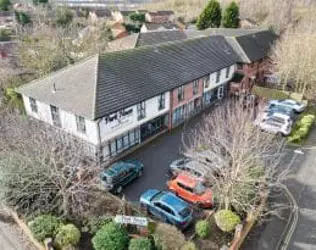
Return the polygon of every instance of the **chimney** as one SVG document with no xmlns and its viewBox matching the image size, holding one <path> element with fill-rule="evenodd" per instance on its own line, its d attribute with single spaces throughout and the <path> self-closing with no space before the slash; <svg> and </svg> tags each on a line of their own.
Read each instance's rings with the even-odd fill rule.
<svg viewBox="0 0 316 250">
<path fill-rule="evenodd" d="M 52 93 L 56 93 L 56 85 L 57 84 L 53 83 Z"/>
</svg>

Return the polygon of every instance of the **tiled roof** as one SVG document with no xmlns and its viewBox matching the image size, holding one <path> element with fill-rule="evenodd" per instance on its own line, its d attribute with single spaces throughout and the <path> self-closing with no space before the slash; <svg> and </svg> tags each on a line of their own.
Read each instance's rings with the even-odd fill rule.
<svg viewBox="0 0 316 250">
<path fill-rule="evenodd" d="M 103 54 L 96 56 L 77 64 L 52 74 L 45 78 L 23 86 L 17 91 L 31 97 L 46 103 L 55 105 L 66 111 L 94 120 L 133 105 L 167 91 L 226 67 L 233 65 L 237 60 L 237 56 L 223 36 L 214 36 L 211 38 L 207 37 L 167 43 L 157 45 L 140 47 L 135 49 Z M 51 92 L 54 82 L 57 89 L 56 93 Z"/>
<path fill-rule="evenodd" d="M 165 29 L 179 29 L 178 25 L 174 23 L 144 23 L 144 24 L 148 30 L 152 30 Z"/>
<path fill-rule="evenodd" d="M 225 36 L 240 58 L 240 62 L 246 63 L 250 63 L 258 60 L 267 56 L 268 56 L 272 45 L 277 38 L 277 36 L 271 31 L 267 29 L 235 29 L 215 28 L 212 28 L 201 31 L 186 31 L 186 35 L 190 38 L 207 36 L 212 35 L 221 35 Z"/>
<path fill-rule="evenodd" d="M 150 15 L 155 16 L 164 16 L 168 15 L 166 16 L 173 15 L 174 13 L 174 11 L 170 11 L 166 10 L 167 11 L 159 11 L 153 12 L 149 12 Z"/>
<path fill-rule="evenodd" d="M 120 39 L 115 40 L 109 43 L 109 47 L 111 51 L 116 51 L 120 50 L 131 49 L 137 47 L 148 45 L 153 45 L 161 43 L 175 41 L 179 40 L 183 40 L 187 38 L 184 32 L 180 30 L 164 30 L 160 31 L 154 31 L 142 33 L 135 33 Z"/>
</svg>

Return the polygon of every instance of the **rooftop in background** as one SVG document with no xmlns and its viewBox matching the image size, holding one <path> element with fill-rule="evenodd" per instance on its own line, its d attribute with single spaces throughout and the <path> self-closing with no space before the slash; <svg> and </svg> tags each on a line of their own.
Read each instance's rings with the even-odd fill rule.
<svg viewBox="0 0 316 250">
<path fill-rule="evenodd" d="M 18 92 L 48 104 L 54 105 L 66 111 L 94 120 L 131 106 L 182 85 L 234 64 L 237 60 L 237 56 L 223 36 L 214 36 L 211 38 L 207 37 L 166 43 L 150 46 L 145 46 L 133 49 L 98 55 L 56 72 L 44 78 L 34 81 L 19 88 Z M 57 92 L 52 93 L 52 87 L 55 83 Z"/>
<path fill-rule="evenodd" d="M 149 12 L 147 13 L 153 16 L 157 16 L 170 15 L 174 15 L 174 11 L 157 11 L 153 12 Z"/>
<path fill-rule="evenodd" d="M 179 40 L 183 40 L 187 38 L 184 32 L 180 30 L 165 30 L 161 31 L 154 31 L 143 33 L 136 33 L 120 39 L 115 40 L 109 44 L 109 48 L 110 47 L 112 51 L 124 50 L 147 45 L 153 45 L 161 43 L 175 41 Z"/>
<path fill-rule="evenodd" d="M 161 29 L 166 29 L 170 30 L 175 29 L 179 29 L 179 26 L 177 24 L 173 23 L 146 23 L 142 24 L 145 25 L 147 29 L 147 30 L 152 31 L 158 30 Z"/>
<path fill-rule="evenodd" d="M 212 28 L 201 31 L 195 30 L 187 30 L 185 31 L 188 38 L 193 38 L 209 36 L 214 35 L 221 35 L 225 36 L 227 40 L 230 44 L 235 50 L 239 56 L 239 61 L 243 63 L 250 63 L 261 59 L 265 57 L 269 54 L 271 47 L 277 37 L 273 32 L 267 29 L 237 29 L 215 28 Z"/>
</svg>

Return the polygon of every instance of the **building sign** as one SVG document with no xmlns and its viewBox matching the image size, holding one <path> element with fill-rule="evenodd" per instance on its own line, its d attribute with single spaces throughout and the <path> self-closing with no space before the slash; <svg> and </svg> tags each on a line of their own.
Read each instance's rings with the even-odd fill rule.
<svg viewBox="0 0 316 250">
<path fill-rule="evenodd" d="M 130 224 L 140 226 L 147 227 L 148 225 L 148 219 L 145 217 L 140 217 L 128 216 L 116 215 L 115 219 L 114 219 L 116 223 L 125 224 Z"/>
</svg>

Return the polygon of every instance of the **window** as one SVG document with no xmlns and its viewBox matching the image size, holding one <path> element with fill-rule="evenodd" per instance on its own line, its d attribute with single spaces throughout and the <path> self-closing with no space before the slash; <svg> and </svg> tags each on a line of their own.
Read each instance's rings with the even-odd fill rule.
<svg viewBox="0 0 316 250">
<path fill-rule="evenodd" d="M 85 118 L 81 116 L 76 116 L 76 119 L 77 131 L 82 133 L 86 133 L 86 129 Z"/>
<path fill-rule="evenodd" d="M 217 84 L 220 80 L 220 71 L 216 72 L 216 82 Z"/>
<path fill-rule="evenodd" d="M 32 112 L 37 113 L 38 111 L 38 109 L 37 104 L 35 99 L 31 97 L 29 97 L 30 106 L 32 111 Z"/>
<path fill-rule="evenodd" d="M 61 122 L 60 118 L 59 109 L 56 107 L 52 105 L 50 105 L 51 115 L 51 116 L 53 123 L 54 126 L 61 127 Z"/>
<path fill-rule="evenodd" d="M 137 103 L 138 120 L 140 120 L 144 118 L 145 118 L 146 114 L 145 109 L 145 102 L 144 101 L 140 102 L 138 105 Z"/>
<path fill-rule="evenodd" d="M 198 80 L 194 80 L 193 83 L 193 95 L 196 95 L 199 91 L 199 81 Z"/>
<path fill-rule="evenodd" d="M 184 87 L 182 86 L 181 85 L 178 89 L 178 101 L 180 101 L 184 99 Z"/>
<path fill-rule="evenodd" d="M 164 93 L 160 95 L 159 94 L 158 103 L 158 110 L 161 110 L 165 108 L 165 93 Z"/>
<path fill-rule="evenodd" d="M 177 182 L 178 186 L 183 189 L 191 193 L 193 193 L 193 189 L 182 184 L 183 183 Z"/>
<path fill-rule="evenodd" d="M 243 65 L 240 63 L 237 64 L 237 69 L 242 70 L 243 69 Z"/>
<path fill-rule="evenodd" d="M 208 76 L 204 77 L 204 81 L 203 79 L 204 84 L 204 88 L 208 88 L 210 83 L 210 80 Z"/>
<path fill-rule="evenodd" d="M 230 73 L 230 67 L 227 67 L 226 70 L 226 78 L 228 78 Z"/>
</svg>

